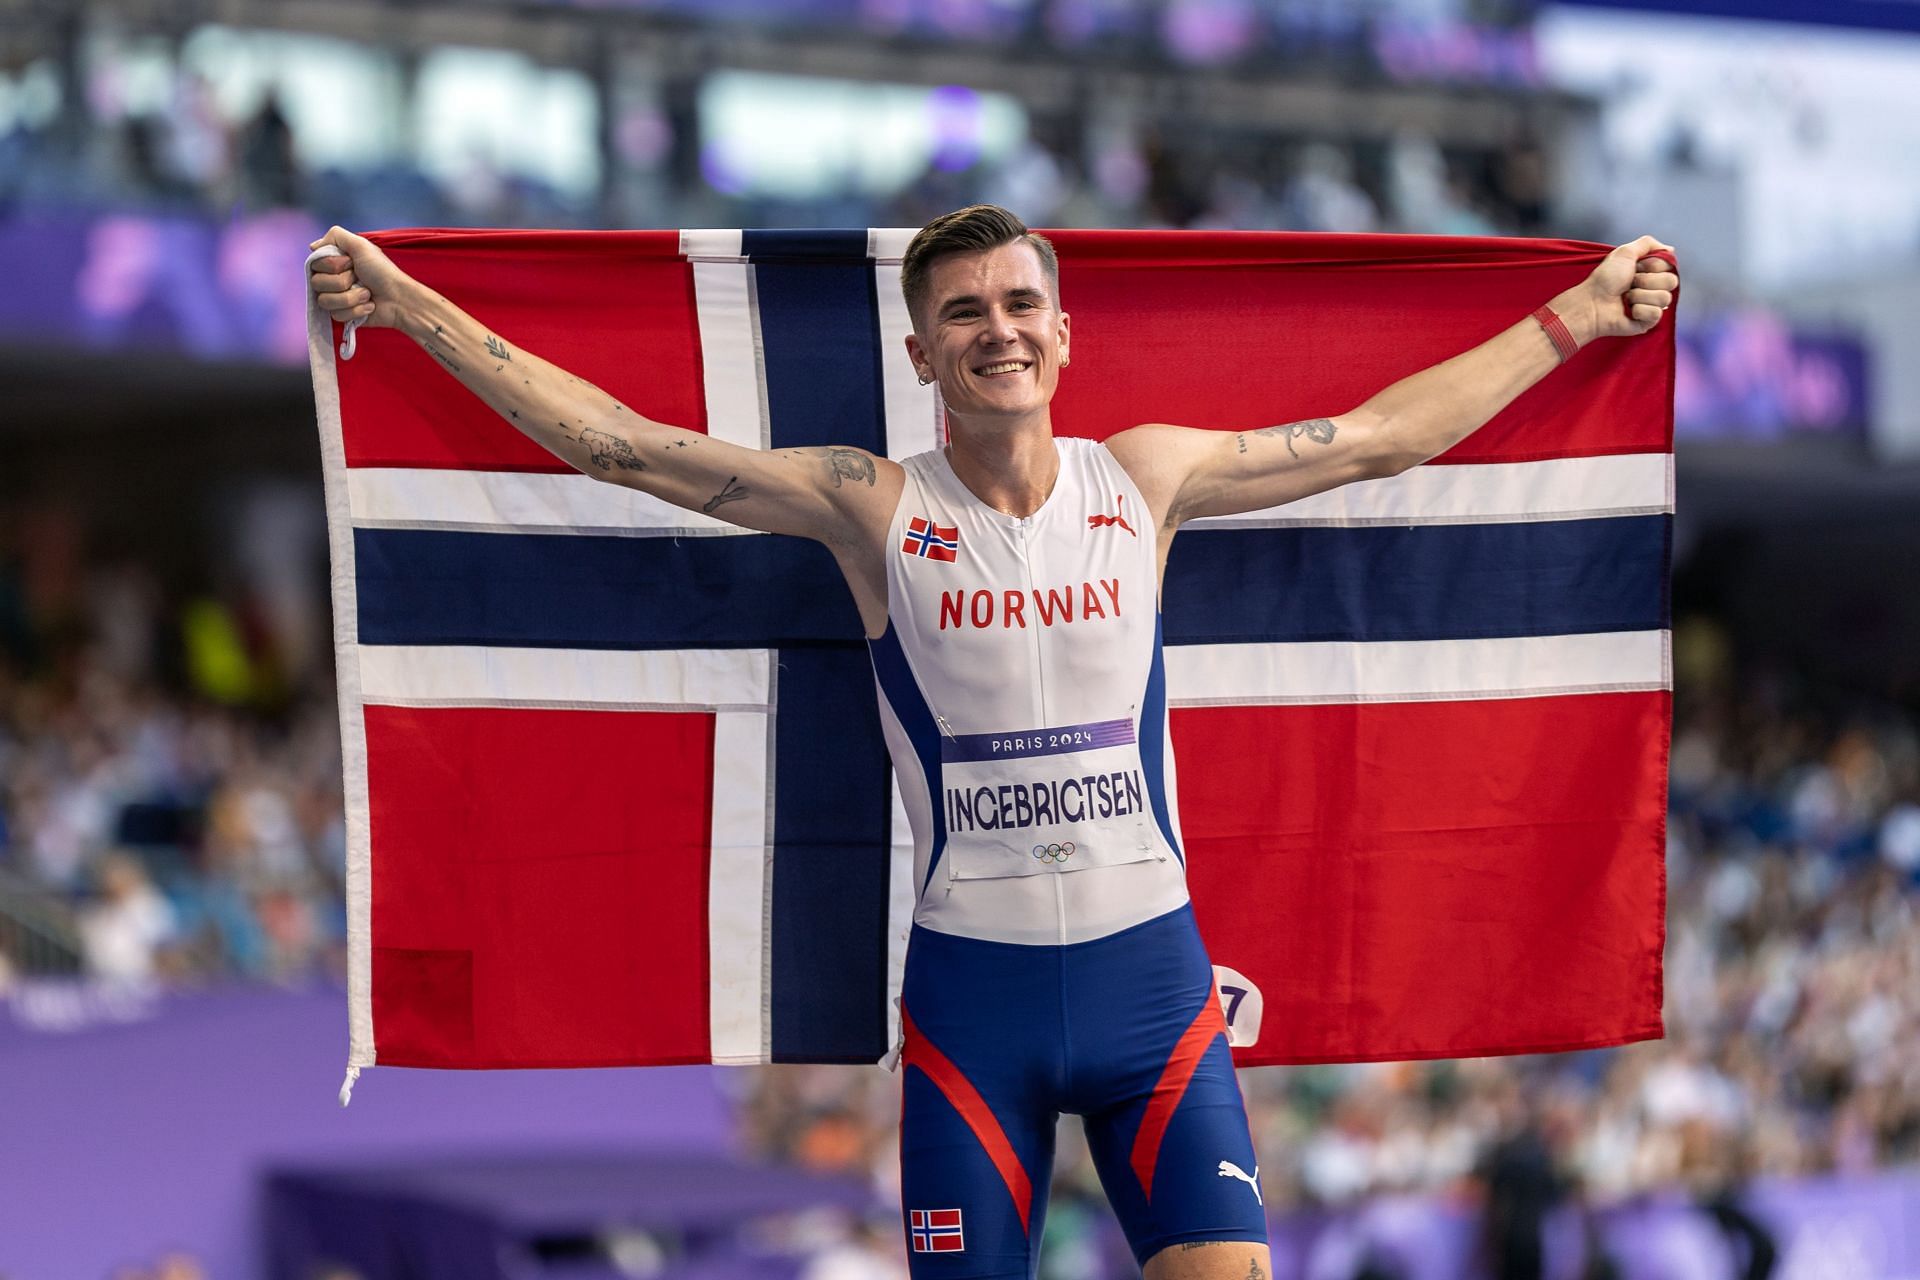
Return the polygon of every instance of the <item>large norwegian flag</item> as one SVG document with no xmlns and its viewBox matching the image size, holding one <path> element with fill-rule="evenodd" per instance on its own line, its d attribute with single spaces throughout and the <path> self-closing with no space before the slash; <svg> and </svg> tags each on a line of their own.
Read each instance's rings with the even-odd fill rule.
<svg viewBox="0 0 1920 1280">
<path fill-rule="evenodd" d="M 351 1064 L 480 1067 L 879 1060 L 890 1046 L 910 906 L 911 839 L 890 778 L 858 616 L 828 552 L 808 541 L 749 532 L 576 473 L 519 434 L 393 330 L 362 331 L 353 360 L 336 359 L 339 330 L 314 309 L 310 345 L 326 472 L 349 826 Z M 1673 354 L 1671 321 L 1646 337 L 1591 346 L 1446 455 L 1413 471 L 1265 511 L 1186 525 L 1171 553 L 1162 607 L 1189 879 L 1243 1064 L 1489 1055 L 1617 1044 L 1661 1035 Z M 497 331 L 656 418 L 753 448 L 846 443 L 902 459 L 942 440 L 942 405 L 906 361 L 898 262 L 910 232 L 389 232 L 374 237 L 401 266 Z M 1056 242 L 1076 353 L 1054 406 L 1058 432 L 1099 438 L 1144 421 L 1238 430 L 1333 413 L 1495 334 L 1589 272 L 1606 248 L 1579 242 L 1307 234 L 1060 231 Z"/>
</svg>

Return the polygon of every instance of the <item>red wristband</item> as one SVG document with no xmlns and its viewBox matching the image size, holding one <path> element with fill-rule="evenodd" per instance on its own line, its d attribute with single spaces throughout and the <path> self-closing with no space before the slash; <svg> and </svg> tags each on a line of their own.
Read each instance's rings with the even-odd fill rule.
<svg viewBox="0 0 1920 1280">
<path fill-rule="evenodd" d="M 1539 322 L 1552 342 L 1563 363 L 1579 350 L 1579 346 L 1561 319 L 1548 304 L 1544 304 L 1532 313 L 1532 318 Z"/>
</svg>

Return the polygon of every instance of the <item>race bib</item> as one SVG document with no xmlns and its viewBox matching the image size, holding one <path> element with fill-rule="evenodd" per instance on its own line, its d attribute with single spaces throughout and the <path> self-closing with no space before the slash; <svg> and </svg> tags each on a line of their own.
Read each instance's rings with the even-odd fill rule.
<svg viewBox="0 0 1920 1280">
<path fill-rule="evenodd" d="M 1136 862 L 1161 855 L 1131 718 L 1014 732 L 949 735 L 942 738 L 942 798 L 947 830 L 946 858 L 953 879 L 1004 878 Z"/>
</svg>

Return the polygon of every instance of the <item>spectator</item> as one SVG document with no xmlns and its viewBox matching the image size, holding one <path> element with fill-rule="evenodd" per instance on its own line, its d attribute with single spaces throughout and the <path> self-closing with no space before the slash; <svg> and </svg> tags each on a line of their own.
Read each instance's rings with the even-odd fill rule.
<svg viewBox="0 0 1920 1280">
<path fill-rule="evenodd" d="M 1282 197 L 1286 225 L 1299 230 L 1338 232 L 1370 232 L 1379 229 L 1380 215 L 1372 198 L 1354 181 L 1352 159 L 1346 151 L 1327 142 L 1308 144 L 1299 158 L 1297 168 Z"/>
<path fill-rule="evenodd" d="M 101 858 L 96 869 L 100 892 L 98 901 L 80 910 L 79 927 L 87 970 L 95 976 L 114 980 L 145 981 L 156 976 L 156 953 L 174 937 L 175 917 L 165 898 L 157 892 L 139 862 L 124 854 L 114 853 Z"/>
<path fill-rule="evenodd" d="M 242 128 L 238 145 L 245 197 L 252 209 L 296 207 L 301 201 L 303 190 L 293 133 L 277 93 L 269 92 L 254 115 Z"/>
<path fill-rule="evenodd" d="M 1501 1131 L 1487 1153 L 1481 1171 L 1485 1186 L 1483 1238 L 1493 1280 L 1540 1280 L 1544 1273 L 1543 1225 L 1547 1213 L 1563 1195 L 1564 1183 L 1534 1107 L 1523 1097 L 1516 1081 L 1508 1081 L 1500 1096 Z"/>
</svg>

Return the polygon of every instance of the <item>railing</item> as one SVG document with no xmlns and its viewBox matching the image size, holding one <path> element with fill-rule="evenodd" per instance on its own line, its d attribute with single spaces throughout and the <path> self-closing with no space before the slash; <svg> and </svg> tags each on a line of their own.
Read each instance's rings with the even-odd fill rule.
<svg viewBox="0 0 1920 1280">
<path fill-rule="evenodd" d="M 0 871 L 0 955 L 22 976 L 78 973 L 83 967 L 82 948 L 73 917 L 59 895 L 9 872 Z"/>
</svg>

